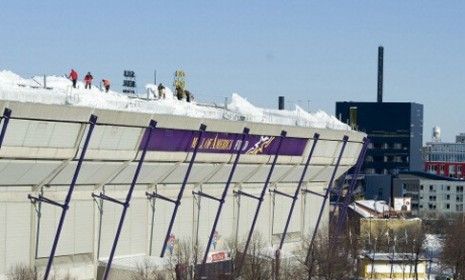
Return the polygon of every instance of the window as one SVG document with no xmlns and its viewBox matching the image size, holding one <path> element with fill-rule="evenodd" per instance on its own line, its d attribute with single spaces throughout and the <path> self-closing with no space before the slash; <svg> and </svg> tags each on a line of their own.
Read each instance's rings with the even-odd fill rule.
<svg viewBox="0 0 465 280">
<path fill-rule="evenodd" d="M 457 204 L 456 207 L 456 211 L 459 212 L 463 212 L 463 204 Z"/>
<path fill-rule="evenodd" d="M 447 191 L 450 191 L 450 186 L 447 186 Z"/>
<path fill-rule="evenodd" d="M 445 209 L 450 209 L 450 204 L 448 202 L 445 206 Z"/>
<path fill-rule="evenodd" d="M 429 188 L 430 191 L 433 191 L 434 188 L 433 185 L 430 185 Z"/>
<path fill-rule="evenodd" d="M 464 188 L 463 186 L 456 186 L 456 191 L 459 192 L 463 192 Z"/>
<path fill-rule="evenodd" d="M 420 185 L 420 190 L 423 190 L 424 186 L 422 185 Z"/>
<path fill-rule="evenodd" d="M 445 200 L 450 200 L 450 195 L 448 193 L 445 197 Z"/>
</svg>

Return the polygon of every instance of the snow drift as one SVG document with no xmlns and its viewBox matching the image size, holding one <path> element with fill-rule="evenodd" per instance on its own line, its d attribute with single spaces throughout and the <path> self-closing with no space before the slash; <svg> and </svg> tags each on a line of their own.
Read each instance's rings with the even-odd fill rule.
<svg viewBox="0 0 465 280">
<path fill-rule="evenodd" d="M 294 110 L 276 110 L 256 107 L 238 94 L 232 94 L 231 102 L 224 108 L 211 105 L 191 103 L 175 99 L 171 90 L 166 88 L 166 99 L 160 100 L 156 99 L 150 94 L 148 99 L 135 98 L 112 90 L 106 93 L 94 85 L 91 90 L 85 90 L 83 82 L 78 82 L 78 88 L 74 89 L 68 79 L 62 76 L 47 76 L 45 87 L 43 77 L 24 78 L 10 71 L 2 70 L 0 74 L 0 99 L 16 101 L 89 107 L 93 108 L 152 113 L 179 115 L 191 117 L 218 119 L 240 120 L 264 123 L 344 130 L 351 130 L 348 126 L 335 118 L 322 111 L 311 113 L 304 110 L 297 105 Z M 157 91 L 156 86 L 152 84 L 147 84 L 145 89 L 151 93 Z"/>
</svg>

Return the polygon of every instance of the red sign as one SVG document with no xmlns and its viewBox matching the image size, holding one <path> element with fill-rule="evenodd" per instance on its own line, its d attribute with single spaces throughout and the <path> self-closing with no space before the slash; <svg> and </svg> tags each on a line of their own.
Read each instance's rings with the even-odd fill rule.
<svg viewBox="0 0 465 280">
<path fill-rule="evenodd" d="M 208 262 L 217 262 L 224 261 L 229 259 L 228 254 L 226 251 L 215 251 L 217 252 L 213 252 L 209 253 Z"/>
</svg>

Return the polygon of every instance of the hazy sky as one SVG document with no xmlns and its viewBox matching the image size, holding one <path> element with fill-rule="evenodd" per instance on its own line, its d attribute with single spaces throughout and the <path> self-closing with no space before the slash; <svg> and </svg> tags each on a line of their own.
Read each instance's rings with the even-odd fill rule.
<svg viewBox="0 0 465 280">
<path fill-rule="evenodd" d="M 26 76 L 43 73 L 65 74 L 73 66 L 82 74 L 91 70 L 96 78 L 109 77 L 118 87 L 122 82 L 122 70 L 127 69 L 135 70 L 140 91 L 144 84 L 153 80 L 153 70 L 157 69 L 159 83 L 171 84 L 174 70 L 181 68 L 188 73 L 188 87 L 199 100 L 221 102 L 234 91 L 260 106 L 276 107 L 278 95 L 286 95 L 288 108 L 297 103 L 312 110 L 322 109 L 334 115 L 335 101 L 376 101 L 376 76 L 377 48 L 381 43 L 385 48 L 385 101 L 410 101 L 424 104 L 424 140 L 430 140 L 432 125 L 439 125 L 443 133 L 443 140 L 452 141 L 456 133 L 465 131 L 465 1 L 319 1 L 178 1 L 102 1 L 98 0 L 64 1 L 4 1 L 0 5 L 0 69 L 8 69 Z"/>
</svg>

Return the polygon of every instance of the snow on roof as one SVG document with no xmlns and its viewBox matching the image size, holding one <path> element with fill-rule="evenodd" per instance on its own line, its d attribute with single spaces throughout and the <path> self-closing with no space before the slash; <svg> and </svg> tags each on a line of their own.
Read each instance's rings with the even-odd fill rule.
<svg viewBox="0 0 465 280">
<path fill-rule="evenodd" d="M 399 261 L 412 260 L 418 258 L 419 261 L 423 261 L 428 260 L 423 256 L 417 256 L 413 253 L 382 253 L 376 252 L 378 253 L 367 253 L 363 256 L 365 257 L 372 260 L 379 261 Z"/>
<path fill-rule="evenodd" d="M 322 111 L 310 113 L 297 106 L 292 110 L 275 110 L 256 107 L 238 94 L 232 94 L 231 102 L 227 105 L 227 109 L 219 107 L 202 105 L 195 102 L 190 103 L 175 99 L 171 90 L 166 86 L 166 100 L 132 98 L 127 95 L 111 90 L 107 94 L 94 85 L 91 90 L 84 89 L 84 83 L 78 81 L 76 90 L 71 87 L 71 83 L 65 76 L 47 76 L 45 89 L 43 85 L 44 78 L 38 76 L 26 79 L 10 71 L 2 70 L 0 74 L 0 99 L 24 102 L 80 106 L 103 109 L 151 113 L 178 115 L 201 118 L 238 120 L 265 123 L 320 128 L 325 128 L 343 130 L 350 130 L 350 127 Z M 147 84 L 146 90 L 156 93 L 157 87 L 152 84 Z"/>
<path fill-rule="evenodd" d="M 378 217 L 379 215 L 377 214 L 382 214 L 386 212 L 389 212 L 390 208 L 390 207 L 385 201 L 377 200 L 358 200 L 348 206 L 349 207 L 363 217 L 366 218 Z"/>
</svg>

